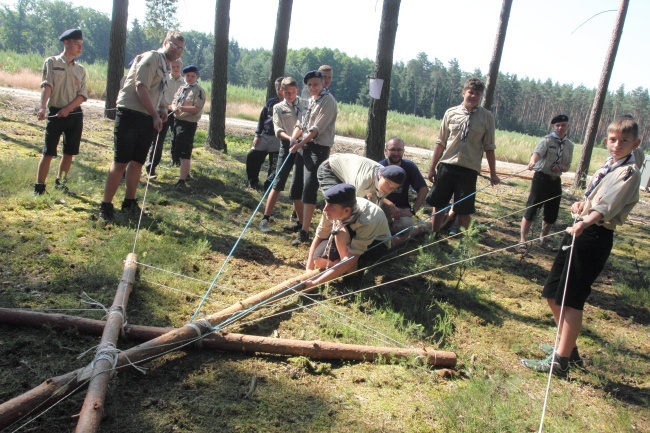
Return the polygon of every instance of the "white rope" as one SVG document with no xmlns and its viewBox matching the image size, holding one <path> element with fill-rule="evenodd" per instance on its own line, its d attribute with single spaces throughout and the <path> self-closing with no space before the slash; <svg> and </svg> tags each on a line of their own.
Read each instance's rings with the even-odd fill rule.
<svg viewBox="0 0 650 433">
<path fill-rule="evenodd" d="M 560 308 L 560 312 L 558 318 L 557 329 L 555 337 L 553 352 L 553 358 L 551 361 L 551 367 L 549 373 L 545 395 L 538 432 L 541 433 L 543 429 L 544 420 L 550 391 L 551 380 L 553 375 L 553 364 L 555 360 L 554 358 L 557 350 L 557 346 L 560 338 L 560 333 L 563 328 L 564 310 L 564 306 L 571 268 L 572 259 L 576 237 L 574 231 L 572 238 L 568 260 L 567 273 L 562 296 L 562 300 Z M 574 218 L 574 225 L 575 225 L 577 218 Z"/>
</svg>

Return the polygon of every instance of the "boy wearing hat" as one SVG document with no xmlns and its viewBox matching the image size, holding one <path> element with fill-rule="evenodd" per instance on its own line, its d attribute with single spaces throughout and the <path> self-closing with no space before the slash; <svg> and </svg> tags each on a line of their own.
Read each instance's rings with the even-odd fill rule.
<svg viewBox="0 0 650 433">
<path fill-rule="evenodd" d="M 197 82 L 199 75 L 198 67 L 190 65 L 183 68 L 183 74 L 185 81 L 185 85 L 178 90 L 172 103 L 172 110 L 175 115 L 174 132 L 172 146 L 180 161 L 180 170 L 179 179 L 175 186 L 182 189 L 186 187 L 186 180 L 190 171 L 190 160 L 193 148 L 193 143 L 198 123 L 201 117 L 203 108 L 206 101 L 206 94 L 204 90 Z"/>
<path fill-rule="evenodd" d="M 594 174 L 585 192 L 583 201 L 574 203 L 571 207 L 571 212 L 578 217 L 574 225 L 567 228 L 542 292 L 552 313 L 560 335 L 555 354 L 546 347 L 540 348 L 548 353 L 548 357 L 541 360 L 522 359 L 522 365 L 536 371 L 566 376 L 571 366 L 582 366 L 583 361 L 578 352 L 577 339 L 581 330 L 584 305 L 591 292 L 591 286 L 604 267 L 612 249 L 614 231 L 618 225 L 623 224 L 639 199 L 639 190 L 641 175 L 636 165 L 634 151 L 639 146 L 638 125 L 630 116 L 624 116 L 610 123 L 604 142 L 610 155 L 603 167 Z"/>
<path fill-rule="evenodd" d="M 303 79 L 311 95 L 306 111 L 296 125 L 290 143 L 290 152 L 297 153 L 291 188 L 302 189 L 302 195 L 301 200 L 296 202 L 296 212 L 302 226 L 296 239 L 291 244 L 295 246 L 309 242 L 309 230 L 316 205 L 318 188 L 317 169 L 329 156 L 330 150 L 334 143 L 335 125 L 337 114 L 337 103 L 333 96 L 323 88 L 323 74 L 319 71 L 309 71 Z"/>
<path fill-rule="evenodd" d="M 353 185 L 356 190 L 357 196 L 366 198 L 375 204 L 380 204 L 383 199 L 402 185 L 406 177 L 404 169 L 397 165 L 384 166 L 368 158 L 353 154 L 344 154 L 333 154 L 328 160 L 324 161 L 318 169 L 317 175 L 320 188 L 324 191 L 337 184 L 346 183 Z"/>
<path fill-rule="evenodd" d="M 108 173 L 102 202 L 100 206 L 98 218 L 106 223 L 114 219 L 114 209 L 112 201 L 125 172 L 126 191 L 121 210 L 132 217 L 137 217 L 141 212 L 136 197 L 137 188 L 145 161 L 151 144 L 167 119 L 167 110 L 164 99 L 164 92 L 167 82 L 168 66 L 182 55 L 185 48 L 184 36 L 179 31 L 169 31 L 159 50 L 148 51 L 137 56 L 118 95 L 116 117 L 114 131 L 114 158 Z"/>
<path fill-rule="evenodd" d="M 174 117 L 173 111 L 168 114 L 167 121 L 163 123 L 163 126 L 157 137 L 156 141 L 152 142 L 149 151 L 145 168 L 146 173 L 152 178 L 157 178 L 156 170 L 161 160 L 165 140 L 170 127 L 173 133 Z M 171 63 L 171 70 L 167 78 L 168 84 L 165 90 L 164 97 L 167 110 L 171 111 L 173 99 L 179 88 L 183 86 L 185 82 L 181 72 L 183 63 L 180 58 Z M 181 165 L 176 155 L 172 146 L 171 151 L 173 165 Z"/>
<path fill-rule="evenodd" d="M 324 192 L 325 204 L 322 217 L 310 248 L 306 269 L 311 270 L 317 267 L 321 269 L 331 268 L 340 262 L 345 261 L 341 265 L 328 270 L 314 279 L 305 283 L 307 287 L 318 285 L 339 277 L 345 273 L 359 268 L 363 268 L 380 259 L 390 247 L 390 232 L 384 212 L 376 205 L 364 198 L 357 197 L 357 191 L 353 185 L 342 183 L 331 187 Z"/>
<path fill-rule="evenodd" d="M 57 189 L 67 190 L 66 179 L 72 163 L 73 156 L 78 155 L 83 126 L 83 115 L 80 106 L 88 98 L 85 69 L 74 59 L 82 54 L 83 44 L 83 38 L 81 29 L 69 29 L 60 35 L 59 40 L 63 42 L 64 48 L 63 52 L 57 56 L 48 57 L 44 62 L 42 74 L 41 92 L 41 104 L 37 114 L 38 120 L 44 120 L 47 116 L 44 145 L 41 158 L 38 165 L 36 182 L 34 186 L 34 194 L 39 195 L 44 194 L 46 187 L 45 183 L 52 159 L 57 156 L 57 146 L 63 134 L 63 154 L 55 183 Z"/>
<path fill-rule="evenodd" d="M 492 113 L 479 105 L 485 88 L 484 82 L 476 78 L 471 78 L 466 81 L 462 91 L 463 103 L 447 110 L 442 121 L 428 174 L 429 180 L 435 184 L 427 197 L 427 203 L 434 207 L 436 211 L 446 207 L 453 195 L 455 202 L 454 207 L 461 226 L 467 229 L 471 221 L 471 214 L 475 213 L 475 203 L 476 181 L 481 168 L 483 153 L 485 153 L 490 172 L 490 184 L 495 185 L 501 181 L 496 173 L 495 144 L 495 127 Z M 432 219 L 433 231 L 438 234 L 446 215 L 434 212 Z"/>
<path fill-rule="evenodd" d="M 255 189 L 261 189 L 259 183 L 259 172 L 268 154 L 269 161 L 267 175 L 262 191 L 266 191 L 271 184 L 275 175 L 280 145 L 280 140 L 275 134 L 273 118 L 274 106 L 282 101 L 284 97 L 281 83 L 284 77 L 279 77 L 275 81 L 276 96 L 268 100 L 260 113 L 252 147 L 247 155 L 246 162 L 246 170 L 248 182 L 248 186 Z"/>
<path fill-rule="evenodd" d="M 527 252 L 526 236 L 532 225 L 538 210 L 543 206 L 543 218 L 540 242 L 543 247 L 547 244 L 545 238 L 549 233 L 558 216 L 561 200 L 562 189 L 561 182 L 561 174 L 569 170 L 573 154 L 573 144 L 566 136 L 569 125 L 568 115 L 560 114 L 553 117 L 551 121 L 553 132 L 544 137 L 537 145 L 533 151 L 528 166 L 528 170 L 535 170 L 531 186 L 531 190 L 526 204 L 526 208 L 521 224 L 519 251 Z"/>
</svg>

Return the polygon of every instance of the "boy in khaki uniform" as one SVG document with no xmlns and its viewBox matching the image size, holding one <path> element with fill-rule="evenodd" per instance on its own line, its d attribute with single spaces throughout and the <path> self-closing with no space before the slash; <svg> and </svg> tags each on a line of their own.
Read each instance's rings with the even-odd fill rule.
<svg viewBox="0 0 650 433">
<path fill-rule="evenodd" d="M 577 222 L 567 229 L 542 292 L 551 310 L 560 335 L 555 354 L 551 346 L 543 345 L 542 350 L 548 353 L 548 357 L 542 360 L 522 359 L 522 365 L 536 371 L 566 376 L 571 365 L 582 366 L 583 362 L 577 349 L 577 339 L 581 329 L 584 305 L 591 291 L 591 286 L 604 267 L 612 248 L 614 231 L 618 225 L 622 224 L 639 199 L 640 173 L 635 163 L 634 151 L 640 144 L 637 124 L 630 116 L 624 116 L 609 124 L 608 135 L 604 140 L 610 155 L 605 164 L 592 178 L 584 195 L 584 200 L 573 204 L 570 211 L 577 216 Z"/>
<path fill-rule="evenodd" d="M 206 93 L 198 83 L 199 71 L 197 66 L 190 65 L 182 69 L 186 84 L 177 91 L 172 104 L 172 110 L 175 115 L 173 142 L 172 146 L 180 161 L 180 168 L 179 179 L 175 187 L 181 189 L 186 187 L 186 183 L 190 170 L 190 160 L 193 148 L 193 142 L 196 131 L 206 100 Z"/>
<path fill-rule="evenodd" d="M 57 189 L 67 190 L 65 184 L 67 175 L 71 167 L 73 156 L 78 155 L 83 126 L 83 116 L 80 106 L 88 97 L 86 86 L 86 70 L 74 59 L 82 54 L 83 44 L 82 30 L 78 29 L 69 29 L 61 34 L 59 39 L 64 45 L 64 51 L 59 55 L 46 58 L 43 66 L 41 104 L 37 116 L 38 120 L 43 120 L 47 117 L 47 121 L 45 133 L 45 142 L 37 171 L 37 180 L 34 186 L 34 194 L 39 195 L 44 193 L 46 187 L 45 183 L 52 159 L 57 156 L 57 148 L 61 135 L 63 135 L 63 155 L 55 183 Z"/>
</svg>

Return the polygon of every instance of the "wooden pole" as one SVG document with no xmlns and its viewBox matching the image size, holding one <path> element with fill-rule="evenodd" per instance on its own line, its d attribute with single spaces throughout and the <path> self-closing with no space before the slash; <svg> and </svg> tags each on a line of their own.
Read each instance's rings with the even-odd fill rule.
<svg viewBox="0 0 650 433">
<path fill-rule="evenodd" d="M 0 405 L 0 430 L 37 409 L 43 410 L 70 394 L 83 389 L 88 385 L 85 377 L 88 371 L 86 367 L 58 377 L 49 379 L 37 387 Z M 201 329 L 195 324 L 188 324 L 181 328 L 175 329 L 154 339 L 120 353 L 118 357 L 116 368 L 122 368 L 152 359 L 191 343 L 199 336 L 198 332 L 204 333 L 208 329 Z M 306 288 L 298 283 L 318 274 L 319 270 L 313 270 L 291 279 L 258 294 L 254 295 L 204 319 L 212 326 L 219 325 L 237 313 L 258 303 L 275 297 L 279 298 L 293 294 L 299 291 L 305 293 L 313 291 L 316 287 Z M 294 290 L 287 291 L 287 289 L 294 286 Z"/>
<path fill-rule="evenodd" d="M 137 254 L 131 253 L 127 255 L 121 280 L 119 284 L 103 330 L 101 341 L 96 354 L 85 400 L 81 410 L 79 420 L 75 432 L 80 433 L 91 433 L 97 431 L 102 418 L 108 382 L 112 374 L 114 374 L 112 360 L 118 356 L 115 350 L 117 341 L 124 322 L 124 316 L 137 271 Z"/>
<path fill-rule="evenodd" d="M 339 359 L 359 361 L 374 361 L 380 357 L 401 359 L 418 358 L 428 365 L 438 367 L 455 367 L 457 359 L 455 353 L 425 349 L 380 347 L 313 341 L 308 341 L 272 338 L 231 333 L 214 333 L 201 340 L 201 347 L 219 350 L 240 351 L 248 353 L 260 352 L 283 355 L 306 356 L 316 359 Z M 105 325 L 103 321 L 64 315 L 33 312 L 0 308 L 0 323 L 16 325 L 41 326 L 46 325 L 53 329 L 64 330 L 76 329 L 81 333 L 100 334 Z M 125 337 L 139 341 L 147 341 L 169 332 L 171 328 L 125 325 L 124 330 Z"/>
</svg>

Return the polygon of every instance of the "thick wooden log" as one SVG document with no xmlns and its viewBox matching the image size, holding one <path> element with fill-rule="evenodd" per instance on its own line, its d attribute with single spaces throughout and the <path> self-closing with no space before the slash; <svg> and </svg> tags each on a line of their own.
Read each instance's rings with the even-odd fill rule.
<svg viewBox="0 0 650 433">
<path fill-rule="evenodd" d="M 113 303 L 109 311 L 102 334 L 101 342 L 94 361 L 88 386 L 88 390 L 80 414 L 78 423 L 75 432 L 80 433 L 92 433 L 97 431 L 103 414 L 106 393 L 109 380 L 113 371 L 113 364 L 111 360 L 118 355 L 114 352 L 124 321 L 124 316 L 137 271 L 137 254 L 131 253 L 127 255 L 121 280 L 116 291 Z"/>
<path fill-rule="evenodd" d="M 418 358 L 421 363 L 436 367 L 455 367 L 457 359 L 453 352 L 438 351 L 431 349 L 422 349 L 366 346 L 316 341 L 306 341 L 263 337 L 232 333 L 214 333 L 201 340 L 200 346 L 204 348 L 252 353 L 258 352 L 283 355 L 306 356 L 316 359 L 328 359 L 366 361 L 373 361 L 381 357 L 401 359 Z M 47 325 L 55 329 L 65 330 L 76 329 L 81 333 L 100 334 L 105 322 L 101 321 L 57 314 L 38 313 L 15 310 L 0 309 L 0 323 L 35 326 Z M 147 341 L 169 332 L 171 328 L 152 327 L 133 325 L 126 325 L 124 329 L 125 337 L 139 341 Z"/>
<path fill-rule="evenodd" d="M 83 368 L 60 377 L 68 378 L 71 382 L 65 387 L 59 389 L 48 385 L 47 381 L 30 391 L 0 405 L 0 430 L 26 415 L 31 413 L 37 409 L 43 410 L 71 393 L 84 389 L 88 382 L 79 375 L 84 372 Z M 196 325 L 188 324 L 181 328 L 175 329 L 152 340 L 120 353 L 116 367 L 121 369 L 156 357 L 192 343 L 198 336 Z M 239 312 L 264 300 L 292 295 L 298 291 L 307 292 L 314 291 L 316 287 L 307 289 L 299 283 L 317 274 L 319 271 L 313 270 L 291 279 L 258 294 L 238 302 L 232 306 L 205 318 L 212 326 L 219 325 Z M 294 290 L 287 291 L 286 289 L 294 286 Z M 207 329 L 199 329 L 202 334 Z"/>
</svg>

